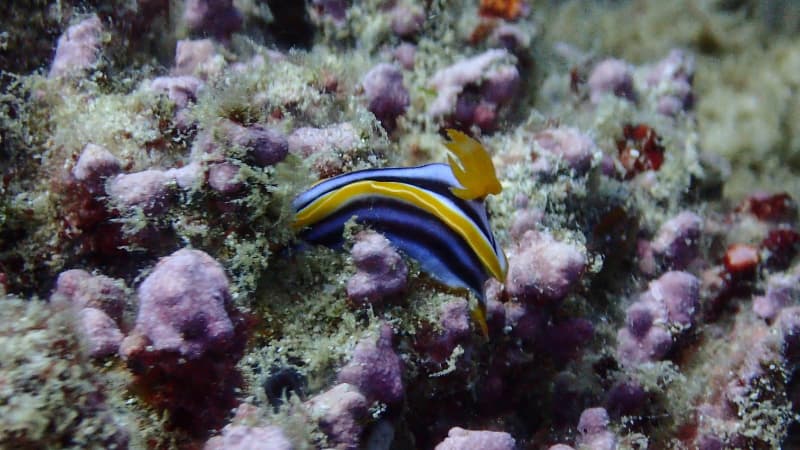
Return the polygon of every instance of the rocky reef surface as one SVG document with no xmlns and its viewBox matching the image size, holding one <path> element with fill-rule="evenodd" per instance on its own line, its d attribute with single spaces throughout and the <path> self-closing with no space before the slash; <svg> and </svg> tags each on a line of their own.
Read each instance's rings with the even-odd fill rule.
<svg viewBox="0 0 800 450">
<path fill-rule="evenodd" d="M 306 0 L 166 0 L 30 1 L 7 4 L 0 30 L 0 448 L 413 449 L 763 449 L 800 447 L 800 274 L 798 208 L 800 190 L 800 7 L 790 1 L 705 1 L 537 2 L 521 0 Z M 361 169 L 446 162 L 443 132 L 452 127 L 477 137 L 490 151 L 503 191 L 486 199 L 492 228 L 508 259 L 508 277 L 485 284 L 487 336 L 472 319 L 475 295 L 440 285 L 381 234 L 357 225 L 346 227 L 344 251 L 302 246 L 292 229 L 294 197 L 320 179 Z"/>
</svg>

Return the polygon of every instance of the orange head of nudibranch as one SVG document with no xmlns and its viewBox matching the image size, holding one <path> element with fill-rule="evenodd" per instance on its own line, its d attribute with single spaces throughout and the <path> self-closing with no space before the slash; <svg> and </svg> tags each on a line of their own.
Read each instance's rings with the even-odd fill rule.
<svg viewBox="0 0 800 450">
<path fill-rule="evenodd" d="M 489 194 L 499 194 L 502 190 L 501 184 L 497 178 L 495 169 L 490 155 L 480 142 L 457 130 L 449 129 L 446 132 L 450 140 L 443 144 L 452 152 L 448 157 L 449 164 L 456 179 L 462 187 L 451 187 L 453 194 L 465 200 L 470 200 L 483 198 Z"/>
</svg>

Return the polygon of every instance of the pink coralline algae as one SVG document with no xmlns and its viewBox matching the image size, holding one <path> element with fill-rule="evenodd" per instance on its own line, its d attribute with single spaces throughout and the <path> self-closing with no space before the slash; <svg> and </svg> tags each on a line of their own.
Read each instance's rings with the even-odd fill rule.
<svg viewBox="0 0 800 450">
<path fill-rule="evenodd" d="M 581 436 L 578 440 L 578 447 L 582 449 L 593 450 L 613 450 L 617 448 L 617 438 L 615 434 L 609 430 L 609 419 L 607 411 L 603 408 L 598 407 L 584 410 L 580 417 L 578 425 L 578 430 Z"/>
<path fill-rule="evenodd" d="M 342 368 L 337 379 L 341 383 L 348 383 L 355 386 L 371 401 L 379 401 L 390 405 L 398 403 L 404 397 L 404 388 L 402 378 L 402 362 L 392 346 L 393 332 L 389 325 L 384 324 L 380 330 L 380 336 L 376 339 L 371 336 L 365 337 L 357 344 L 350 362 Z"/>
<path fill-rule="evenodd" d="M 548 129 L 537 133 L 534 137 L 534 141 L 543 152 L 543 157 L 553 157 L 561 159 L 570 168 L 574 170 L 578 174 L 583 174 L 590 168 L 593 156 L 599 151 L 594 142 L 589 136 L 575 128 L 565 127 Z"/>
<path fill-rule="evenodd" d="M 477 430 L 468 430 L 458 427 L 454 427 L 449 430 L 447 438 L 436 446 L 434 450 L 469 450 L 473 449 L 492 450 L 514 450 L 516 445 L 515 439 L 509 434 L 504 432 Z"/>
<path fill-rule="evenodd" d="M 102 23 L 97 15 L 93 15 L 68 28 L 63 35 L 59 38 L 54 59 L 48 77 L 53 78 L 79 73 L 90 68 L 98 62 L 103 30 Z"/>
<path fill-rule="evenodd" d="M 289 152 L 289 142 L 286 135 L 274 128 L 260 124 L 244 126 L 229 120 L 222 120 L 217 133 L 206 130 L 200 132 L 192 145 L 191 160 L 197 162 L 205 162 L 222 163 L 229 157 L 231 148 L 243 150 L 243 154 L 234 154 L 238 158 L 259 167 L 272 166 L 284 160 Z"/>
<path fill-rule="evenodd" d="M 651 247 L 657 260 L 666 268 L 676 270 L 684 270 L 698 255 L 699 240 L 703 229 L 703 219 L 693 212 L 685 211 L 663 223 L 652 242 Z"/>
<path fill-rule="evenodd" d="M 540 309 L 516 302 L 512 301 L 505 304 L 505 329 L 514 337 L 526 341 L 534 341 L 536 337 L 540 335 L 548 316 Z"/>
<path fill-rule="evenodd" d="M 635 100 L 636 96 L 634 88 L 632 69 L 628 63 L 618 59 L 606 59 L 597 64 L 591 73 L 588 79 L 588 85 L 590 92 L 590 99 L 592 103 L 598 103 L 607 95 L 611 94 L 615 96 L 631 100 Z"/>
<path fill-rule="evenodd" d="M 397 117 L 404 114 L 410 103 L 410 96 L 404 84 L 402 71 L 395 65 L 383 63 L 374 67 L 364 75 L 361 82 L 368 105 L 368 109 L 373 113 L 387 131 L 390 132 L 395 129 Z"/>
<path fill-rule="evenodd" d="M 141 206 L 147 212 L 163 209 L 170 190 L 168 185 L 169 177 L 161 170 L 151 169 L 135 173 L 119 175 L 110 180 L 107 187 L 107 192 L 112 200 L 117 204 L 127 207 Z"/>
<path fill-rule="evenodd" d="M 204 435 L 211 429 L 218 427 L 235 403 L 235 390 L 241 379 L 236 367 L 246 341 L 246 324 L 241 315 L 232 307 L 228 280 L 221 265 L 207 254 L 198 250 L 182 249 L 162 259 L 138 288 L 139 310 L 134 329 L 121 345 L 120 352 L 136 376 L 146 399 L 160 409 L 168 409 L 172 423 L 196 435 Z"/>
<path fill-rule="evenodd" d="M 517 211 L 514 216 L 511 227 L 510 232 L 509 232 L 514 241 L 519 242 L 527 231 L 532 230 L 536 230 L 541 223 L 545 213 L 539 209 L 533 208 L 524 208 Z"/>
<path fill-rule="evenodd" d="M 302 127 L 294 130 L 288 137 L 288 144 L 289 152 L 296 154 L 303 158 L 313 158 L 312 166 L 319 176 L 323 178 L 341 173 L 344 164 L 342 154 L 346 154 L 354 149 L 359 145 L 360 139 L 354 127 L 349 123 L 339 123 L 324 128 Z"/>
<path fill-rule="evenodd" d="M 122 283 L 102 275 L 92 275 L 84 270 L 74 269 L 62 272 L 59 276 L 54 293 L 51 297 L 51 302 L 55 303 L 64 302 L 70 304 L 76 316 L 75 328 L 88 355 L 93 358 L 102 358 L 117 354 L 123 335 L 119 328 L 127 296 Z"/>
<path fill-rule="evenodd" d="M 204 80 L 217 69 L 214 68 L 214 60 L 217 54 L 213 41 L 209 39 L 201 39 L 199 40 L 181 40 L 177 42 L 174 66 L 171 72 L 172 76 L 196 76 Z"/>
<path fill-rule="evenodd" d="M 186 108 L 197 101 L 198 94 L 205 85 L 203 81 L 196 77 L 189 75 L 180 75 L 178 76 L 166 76 L 158 77 L 145 84 L 145 88 L 164 95 L 175 105 L 175 124 L 182 128 L 186 128 L 190 126 L 192 121 L 188 116 Z"/>
<path fill-rule="evenodd" d="M 221 265 L 208 255 L 198 250 L 183 249 L 159 261 L 152 273 L 147 277 L 138 289 L 139 311 L 133 333 L 145 336 L 154 352 L 174 352 L 188 359 L 198 358 L 211 351 L 223 351 L 230 346 L 235 334 L 233 324 L 226 311 L 230 301 L 228 281 Z"/>
<path fill-rule="evenodd" d="M 110 152 L 105 148 L 91 143 L 86 145 L 81 153 L 79 158 L 72 170 L 72 174 L 77 181 L 85 186 L 90 193 L 94 195 L 101 194 L 104 188 L 104 184 L 107 178 L 120 172 L 121 170 L 121 162 Z"/>
<path fill-rule="evenodd" d="M 408 70 L 412 70 L 414 67 L 417 49 L 415 45 L 410 43 L 404 42 L 396 47 L 393 52 L 393 57 L 404 69 Z"/>
<path fill-rule="evenodd" d="M 520 74 L 516 66 L 511 63 L 513 56 L 505 49 L 492 49 L 443 69 L 434 74 L 429 83 L 437 92 L 437 98 L 429 105 L 428 112 L 431 116 L 438 117 L 445 116 L 464 126 L 476 125 L 486 131 L 493 131 L 496 127 L 500 108 L 512 102 L 520 85 Z"/>
<path fill-rule="evenodd" d="M 633 366 L 650 361 L 662 360 L 672 348 L 674 340 L 692 325 L 699 306 L 699 293 L 700 281 L 694 276 L 686 272 L 670 271 L 650 283 L 648 291 L 644 292 L 627 310 L 626 327 L 619 330 L 617 354 L 619 361 L 626 366 Z"/>
<path fill-rule="evenodd" d="M 558 241 L 548 234 L 534 231 L 527 231 L 517 246 L 509 252 L 509 270 L 506 282 L 506 290 L 509 295 L 522 301 L 547 304 L 558 302 L 564 298 L 580 279 L 586 267 L 587 262 L 585 252 L 576 245 Z"/>
<path fill-rule="evenodd" d="M 228 425 L 222 430 L 222 434 L 209 439 L 203 448 L 206 450 L 291 450 L 294 448 L 291 443 L 280 428 L 273 426 L 260 426 L 254 427 L 242 425 Z"/>
<path fill-rule="evenodd" d="M 694 97 L 692 86 L 695 66 L 693 57 L 685 51 L 673 49 L 666 58 L 660 61 L 652 67 L 646 77 L 647 86 L 656 93 L 656 109 L 659 113 L 669 116 L 674 116 L 693 107 Z"/>
<path fill-rule="evenodd" d="M 184 108 L 191 103 L 196 101 L 198 92 L 205 85 L 201 80 L 195 77 L 186 75 L 180 76 L 166 76 L 154 78 L 149 84 L 149 88 L 157 92 L 164 93 L 179 109 Z"/>
<path fill-rule="evenodd" d="M 52 301 L 66 300 L 79 308 L 94 308 L 103 311 L 116 321 L 121 320 L 127 296 L 123 283 L 103 275 L 93 275 L 81 269 L 73 269 L 61 273 L 58 278 Z"/>
<path fill-rule="evenodd" d="M 618 447 L 618 438 L 613 432 L 609 430 L 609 417 L 607 412 L 603 407 L 588 408 L 581 413 L 577 429 L 580 435 L 577 440 L 576 447 L 572 447 L 565 444 L 558 444 L 550 446 L 548 450 L 575 450 L 575 448 L 585 450 L 616 450 Z"/>
<path fill-rule="evenodd" d="M 209 165 L 208 172 L 208 185 L 214 190 L 224 195 L 231 195 L 241 191 L 245 186 L 239 178 L 239 167 L 231 163 L 224 162 Z"/>
<path fill-rule="evenodd" d="M 548 311 L 533 304 L 527 304 L 511 301 L 504 304 L 504 310 L 505 324 L 504 331 L 514 338 L 519 340 L 537 350 L 541 355 L 545 355 L 552 359 L 555 364 L 560 366 L 575 358 L 580 352 L 594 337 L 594 327 L 591 322 L 583 318 L 561 318 L 555 319 Z"/>
<path fill-rule="evenodd" d="M 766 292 L 764 295 L 754 297 L 753 302 L 753 311 L 760 317 L 767 320 L 774 320 L 782 309 L 790 305 L 800 297 L 800 264 L 792 270 L 784 273 L 773 274 L 768 278 Z"/>
<path fill-rule="evenodd" d="M 466 300 L 462 299 L 458 299 L 445 303 L 440 309 L 440 324 L 443 331 L 443 337 L 449 342 L 455 343 L 469 336 L 470 332 L 469 310 L 469 306 Z"/>
<path fill-rule="evenodd" d="M 261 419 L 259 407 L 246 403 L 242 403 L 236 408 L 236 412 L 230 423 L 223 428 L 220 434 L 209 439 L 204 446 L 204 450 L 246 450 L 250 449 L 257 450 L 291 450 L 295 448 L 280 427 L 266 423 Z"/>
<path fill-rule="evenodd" d="M 231 34 L 237 31 L 241 28 L 243 20 L 242 14 L 234 5 L 232 0 L 187 0 L 184 8 L 183 19 L 189 29 L 195 32 L 213 36 L 222 39 L 229 39 Z"/>
<path fill-rule="evenodd" d="M 524 27 L 522 27 L 518 24 L 502 23 L 495 26 L 487 40 L 489 44 L 495 47 L 502 47 L 516 54 L 520 54 L 524 50 L 530 46 L 531 38 L 530 31 Z"/>
<path fill-rule="evenodd" d="M 490 335 L 497 333 L 504 329 L 506 318 L 505 305 L 501 300 L 504 293 L 504 287 L 498 280 L 489 280 L 486 285 L 486 317 Z"/>
<path fill-rule="evenodd" d="M 287 137 L 279 130 L 259 124 L 255 124 L 247 127 L 228 121 L 224 126 L 227 137 L 233 145 L 239 146 L 245 148 L 255 164 L 260 167 L 271 166 L 285 159 L 289 152 L 289 143 Z"/>
<path fill-rule="evenodd" d="M 455 64 L 439 71 L 431 78 L 430 83 L 437 91 L 437 97 L 429 107 L 428 113 L 434 116 L 438 116 L 450 113 L 455 109 L 457 98 L 469 84 L 479 84 L 487 70 L 493 65 L 501 62 L 510 56 L 506 50 L 493 49 Z"/>
<path fill-rule="evenodd" d="M 412 38 L 421 31 L 425 21 L 425 12 L 421 6 L 412 2 L 405 0 L 400 0 L 389 12 L 391 24 L 391 28 L 394 34 L 402 38 Z"/>
<path fill-rule="evenodd" d="M 117 354 L 120 345 L 123 339 L 123 335 L 118 326 L 105 312 L 95 308 L 83 308 L 78 313 L 78 329 L 89 355 L 94 358 L 101 358 Z"/>
<path fill-rule="evenodd" d="M 698 406 L 697 423 L 698 431 L 695 444 L 701 448 L 778 448 L 779 442 L 772 440 L 793 422 L 791 408 L 790 388 L 787 383 L 796 372 L 800 358 L 800 306 L 782 308 L 771 327 L 759 321 L 738 323 L 728 338 L 732 343 L 729 353 L 714 366 L 705 402 Z M 773 429 L 774 437 L 766 430 Z"/>
<path fill-rule="evenodd" d="M 202 173 L 199 165 L 190 164 L 183 167 L 165 170 L 155 169 L 150 169 L 139 172 L 117 175 L 108 180 L 106 187 L 106 191 L 113 205 L 122 208 L 131 208 L 138 207 L 148 213 L 155 213 L 159 212 L 169 205 L 175 192 L 174 187 L 186 190 L 194 186 L 200 181 Z"/>
<path fill-rule="evenodd" d="M 442 305 L 439 312 L 439 326 L 442 330 L 438 331 L 425 329 L 424 332 L 418 333 L 416 345 L 419 350 L 427 356 L 438 370 L 438 365 L 444 362 L 452 353 L 455 347 L 460 344 L 466 344 L 471 334 L 469 307 L 467 301 L 463 299 L 456 299 Z"/>
<path fill-rule="evenodd" d="M 619 382 L 612 387 L 608 392 L 604 403 L 607 410 L 612 417 L 618 418 L 624 416 L 633 416 L 640 415 L 650 399 L 647 391 L 636 381 L 628 380 Z"/>
<path fill-rule="evenodd" d="M 408 269 L 401 256 L 386 238 L 376 232 L 361 232 L 356 237 L 356 241 L 352 248 L 351 253 L 357 272 L 348 280 L 347 287 L 348 298 L 355 304 L 376 304 L 388 299 L 396 298 L 404 293 L 407 288 Z"/>
<path fill-rule="evenodd" d="M 353 450 L 358 449 L 361 435 L 363 431 L 363 423 L 367 415 L 369 403 L 356 387 L 346 383 L 342 383 L 308 400 L 307 405 L 312 416 L 318 420 L 320 427 L 337 450 Z"/>
</svg>

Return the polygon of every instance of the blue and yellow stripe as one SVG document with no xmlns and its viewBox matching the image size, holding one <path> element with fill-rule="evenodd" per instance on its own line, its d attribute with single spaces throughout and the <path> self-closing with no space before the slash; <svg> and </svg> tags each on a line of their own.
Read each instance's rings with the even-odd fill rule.
<svg viewBox="0 0 800 450">
<path fill-rule="evenodd" d="M 489 154 L 479 142 L 455 130 L 447 130 L 451 140 L 445 144 L 452 153 L 449 157 L 449 165 L 437 163 L 417 167 L 373 169 L 348 173 L 319 182 L 297 197 L 293 204 L 296 214 L 293 226 L 305 242 L 333 247 L 342 245 L 344 226 L 351 218 L 383 234 L 397 247 L 419 263 L 421 268 L 446 285 L 469 289 L 475 293 L 483 305 L 483 287 L 488 278 L 505 279 L 507 264 L 505 257 L 491 230 L 484 201 L 486 195 L 499 193 L 501 189 Z"/>
</svg>

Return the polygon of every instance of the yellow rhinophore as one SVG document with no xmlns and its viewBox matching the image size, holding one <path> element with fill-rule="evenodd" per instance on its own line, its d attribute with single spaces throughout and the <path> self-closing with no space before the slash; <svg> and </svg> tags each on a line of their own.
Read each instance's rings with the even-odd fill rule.
<svg viewBox="0 0 800 450">
<path fill-rule="evenodd" d="M 453 194 L 465 200 L 483 198 L 489 194 L 499 194 L 503 188 L 497 178 L 496 172 L 490 155 L 480 142 L 459 131 L 447 128 L 446 132 L 450 141 L 443 144 L 452 152 L 448 156 L 448 161 L 452 171 L 457 180 L 463 188 L 451 187 Z"/>
</svg>

